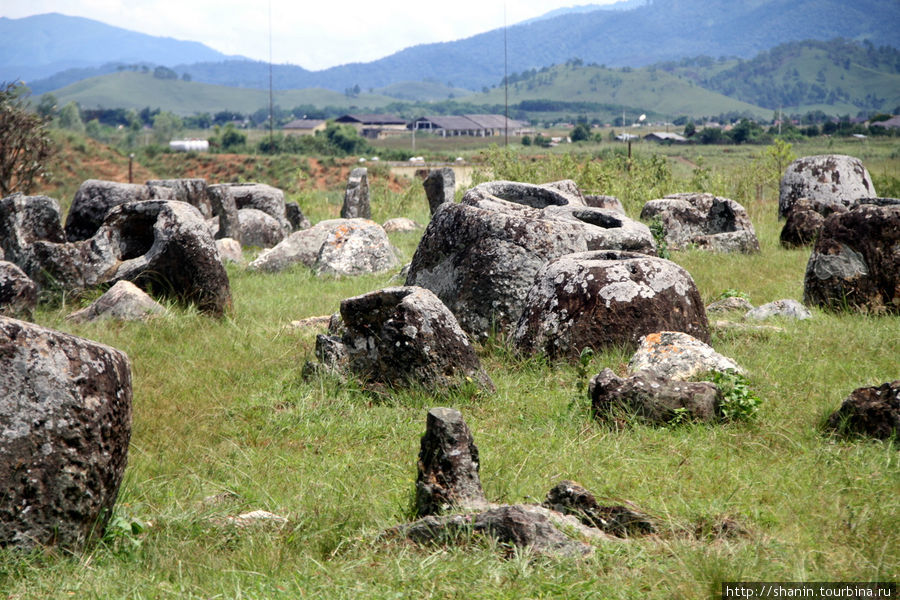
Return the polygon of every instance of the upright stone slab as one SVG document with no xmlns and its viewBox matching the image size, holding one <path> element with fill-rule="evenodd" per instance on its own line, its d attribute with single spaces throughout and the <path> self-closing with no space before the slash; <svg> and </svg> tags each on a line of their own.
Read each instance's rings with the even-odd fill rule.
<svg viewBox="0 0 900 600">
<path fill-rule="evenodd" d="M 229 238 L 241 242 L 241 227 L 237 208 L 230 184 L 217 184 L 208 186 L 207 191 L 213 215 L 218 218 L 218 229 L 215 235 L 216 239 Z"/>
<path fill-rule="evenodd" d="M 421 440 L 416 487 L 416 514 L 420 517 L 438 514 L 452 508 L 467 510 L 482 510 L 489 507 L 480 482 L 479 471 L 480 467 L 478 450 L 471 433 L 460 412 L 449 408 L 432 408 L 427 414 L 426 431 Z"/>
<path fill-rule="evenodd" d="M 352 170 L 350 174 L 345 192 L 343 205 L 340 213 L 341 219 L 358 218 L 371 219 L 371 211 L 369 195 L 368 176 L 368 170 L 364 167 L 357 167 Z"/>
<path fill-rule="evenodd" d="M 4 491 L 0 499 L 0 546 L 27 549 L 50 545 L 74 549 L 102 536 L 116 499 L 125 468 L 131 431 L 132 403 L 131 371 L 128 357 L 117 349 L 20 321 L 0 316 L 0 477 Z"/>
<path fill-rule="evenodd" d="M 429 204 L 431 214 L 433 215 L 441 204 L 454 201 L 455 193 L 455 173 L 451 167 L 444 167 L 443 168 L 431 170 L 423 182 L 423 184 Z"/>
</svg>

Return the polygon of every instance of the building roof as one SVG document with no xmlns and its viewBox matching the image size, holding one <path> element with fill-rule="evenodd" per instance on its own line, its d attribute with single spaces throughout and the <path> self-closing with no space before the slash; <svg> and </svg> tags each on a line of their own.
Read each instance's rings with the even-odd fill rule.
<svg viewBox="0 0 900 600">
<path fill-rule="evenodd" d="M 646 135 L 644 139 L 657 139 L 663 141 L 681 142 L 685 142 L 688 140 L 686 138 L 678 134 L 665 132 L 653 132 Z"/>
<path fill-rule="evenodd" d="M 358 123 L 364 125 L 404 125 L 408 122 L 402 118 L 390 115 L 376 114 L 347 114 L 335 119 L 336 122 L 345 123 Z"/>
<path fill-rule="evenodd" d="M 324 124 L 325 120 L 307 119 L 297 119 L 284 125 L 283 129 L 299 129 L 303 130 L 310 129 L 314 129 Z"/>
<path fill-rule="evenodd" d="M 467 114 L 465 115 L 451 115 L 431 116 L 423 117 L 417 120 L 418 122 L 426 121 L 430 122 L 438 128 L 450 130 L 497 129 L 503 129 L 508 126 L 509 129 L 524 127 L 526 124 L 509 118 L 507 126 L 505 115 L 487 114 Z"/>
<path fill-rule="evenodd" d="M 894 116 L 886 121 L 874 122 L 869 126 L 875 126 L 889 128 L 900 128 L 900 116 Z"/>
</svg>

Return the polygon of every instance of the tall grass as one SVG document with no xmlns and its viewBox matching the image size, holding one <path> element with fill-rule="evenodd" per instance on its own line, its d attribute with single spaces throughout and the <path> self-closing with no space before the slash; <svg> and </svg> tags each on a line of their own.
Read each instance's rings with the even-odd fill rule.
<svg viewBox="0 0 900 600">
<path fill-rule="evenodd" d="M 898 378 L 900 318 L 814 312 L 810 321 L 776 323 L 782 331 L 756 332 L 714 329 L 713 346 L 748 369 L 752 386 L 764 401 L 755 420 L 719 426 L 691 425 L 657 429 L 637 424 L 622 431 L 593 421 L 578 367 L 518 356 L 496 338 L 478 349 L 497 388 L 496 393 L 408 391 L 376 394 L 326 375 L 303 379 L 303 363 L 312 357 L 315 331 L 286 327 L 293 319 L 335 312 L 341 299 L 388 285 L 393 273 L 357 278 L 319 278 L 301 266 L 279 274 L 256 273 L 229 266 L 235 310 L 221 321 L 170 304 L 167 315 L 145 324 L 74 324 L 63 320 L 71 306 L 38 310 L 37 322 L 119 347 L 131 356 L 134 374 L 134 430 L 125 479 L 115 511 L 119 522 L 145 524 L 80 553 L 0 551 L 0 598 L 718 598 L 719 582 L 731 580 L 895 580 L 900 569 L 900 456 L 894 443 L 836 440 L 822 433 L 821 422 L 853 388 Z M 421 547 L 379 539 L 379 532 L 409 518 L 418 446 L 427 408 L 438 403 L 462 410 L 481 452 L 481 476 L 488 498 L 500 502 L 539 501 L 559 479 L 576 479 L 607 502 L 630 501 L 659 518 L 658 536 L 597 544 L 595 555 L 578 561 L 503 550 L 477 538 L 461 546 Z M 763 251 L 750 257 L 679 251 L 672 257 L 692 274 L 706 302 L 728 289 L 745 292 L 756 305 L 783 297 L 800 298 L 808 251 L 780 249 L 774 196 L 740 184 L 756 151 L 735 156 L 720 152 L 708 155 L 709 179 L 724 189 L 752 189 L 748 201 Z M 679 174 L 671 148 L 654 154 L 642 148 L 628 170 L 620 156 L 554 157 L 532 163 L 494 153 L 496 175 L 528 181 L 573 178 L 591 192 L 623 194 L 633 215 L 643 199 L 691 188 L 693 170 Z M 422 222 L 428 217 L 424 195 L 414 187 L 398 193 L 376 187 L 372 206 L 379 219 L 406 214 Z M 284 527 L 238 527 L 222 524 L 223 518 L 259 508 L 289 518 Z M 719 539 L 695 533 L 724 516 L 741 522 L 748 535 Z M 341 193 L 301 197 L 305 213 L 332 217 Z M 589 375 L 609 366 L 621 374 L 629 354 L 614 348 L 591 359 Z M 406 234 L 391 238 L 410 257 L 418 236 Z M 886 167 L 897 173 L 898 160 L 878 155 Z"/>
</svg>

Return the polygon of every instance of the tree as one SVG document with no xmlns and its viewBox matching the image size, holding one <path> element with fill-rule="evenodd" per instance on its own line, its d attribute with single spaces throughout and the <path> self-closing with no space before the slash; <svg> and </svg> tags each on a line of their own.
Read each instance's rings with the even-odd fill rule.
<svg viewBox="0 0 900 600">
<path fill-rule="evenodd" d="M 688 121 L 684 127 L 684 133 L 683 131 L 684 136 L 690 138 L 696 134 L 696 126 L 693 121 Z"/>
<path fill-rule="evenodd" d="M 45 118 L 52 118 L 55 114 L 57 110 L 57 98 L 51 93 L 47 93 L 42 96 L 36 110 L 39 115 Z"/>
<path fill-rule="evenodd" d="M 46 165 L 57 151 L 46 130 L 47 118 L 27 111 L 23 92 L 24 88 L 15 83 L 2 83 L 0 87 L 0 197 L 4 197 L 14 191 L 30 193 L 39 178 L 50 176 Z"/>
<path fill-rule="evenodd" d="M 574 128 L 570 137 L 573 142 L 585 141 L 591 138 L 590 127 L 585 123 L 578 123 Z"/>
<path fill-rule="evenodd" d="M 70 101 L 60 110 L 58 119 L 59 127 L 81 133 L 85 132 L 85 127 L 81 115 L 80 107 L 74 101 Z"/>
<path fill-rule="evenodd" d="M 181 132 L 183 128 L 183 123 L 180 117 L 170 112 L 160 112 L 153 117 L 153 135 L 155 143 L 165 144 L 169 142 Z"/>
</svg>

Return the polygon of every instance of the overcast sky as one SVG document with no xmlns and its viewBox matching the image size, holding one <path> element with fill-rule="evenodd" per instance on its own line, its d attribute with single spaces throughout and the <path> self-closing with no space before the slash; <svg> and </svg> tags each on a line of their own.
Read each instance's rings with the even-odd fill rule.
<svg viewBox="0 0 900 600">
<path fill-rule="evenodd" d="M 50 12 L 90 18 L 112 25 L 148 34 L 201 42 L 221 52 L 267 61 L 269 57 L 269 7 L 271 2 L 272 60 L 276 63 L 289 63 L 316 70 L 350 62 L 368 62 L 416 44 L 455 40 L 504 26 L 504 0 L 421 0 L 417 2 L 398 0 L 51 0 L 0 0 L 0 16 L 15 18 Z M 506 0 L 506 23 L 511 24 L 538 16 L 557 8 L 582 4 L 611 4 L 616 0 Z"/>
</svg>

